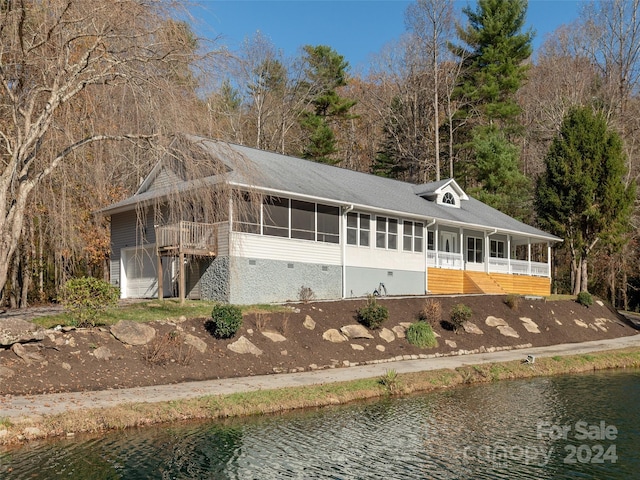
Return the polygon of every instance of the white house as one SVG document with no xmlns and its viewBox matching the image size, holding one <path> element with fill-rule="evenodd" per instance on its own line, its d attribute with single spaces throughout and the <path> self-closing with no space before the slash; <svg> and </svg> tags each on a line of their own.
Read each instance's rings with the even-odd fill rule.
<svg viewBox="0 0 640 480">
<path fill-rule="evenodd" d="M 123 299 L 179 295 L 241 304 L 298 300 L 302 288 L 308 288 L 321 300 L 364 296 L 378 289 L 389 295 L 423 295 L 429 293 L 509 293 L 549 295 L 551 278 L 550 247 L 558 238 L 512 218 L 466 195 L 454 179 L 416 185 L 260 150 L 197 137 L 189 138 L 207 154 L 226 165 L 227 174 L 204 179 L 212 190 L 223 184 L 237 192 L 252 192 L 252 197 L 261 199 L 253 208 L 238 208 L 237 202 L 250 200 L 240 194 L 230 200 L 226 220 L 212 224 L 196 223 L 190 217 L 171 224 L 153 225 L 154 214 L 146 214 L 141 224 L 138 212 L 158 208 L 169 192 L 184 191 L 192 186 L 165 162 L 158 163 L 133 196 L 101 211 L 111 217 L 111 282 L 120 287 Z M 246 175 L 249 170 L 260 174 Z"/>
</svg>

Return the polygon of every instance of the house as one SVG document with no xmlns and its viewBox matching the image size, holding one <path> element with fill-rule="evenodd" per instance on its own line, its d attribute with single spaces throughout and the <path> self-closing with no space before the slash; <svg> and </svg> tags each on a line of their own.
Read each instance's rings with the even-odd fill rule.
<svg viewBox="0 0 640 480">
<path fill-rule="evenodd" d="M 468 196 L 453 179 L 417 185 L 200 137 L 188 137 L 205 154 L 225 165 L 225 174 L 204 178 L 198 187 L 214 191 L 225 186 L 230 193 L 222 218 L 211 224 L 191 217 L 158 222 L 158 213 L 171 192 L 187 192 L 195 186 L 167 162 L 159 162 L 132 197 L 103 209 L 102 213 L 111 217 L 111 283 L 120 287 L 122 298 L 175 296 L 208 299 L 243 304 L 297 300 L 312 293 L 316 299 L 334 299 L 364 296 L 378 290 L 389 295 L 411 295 L 469 293 L 549 295 L 551 279 L 551 245 L 561 239 L 514 219 Z"/>
</svg>

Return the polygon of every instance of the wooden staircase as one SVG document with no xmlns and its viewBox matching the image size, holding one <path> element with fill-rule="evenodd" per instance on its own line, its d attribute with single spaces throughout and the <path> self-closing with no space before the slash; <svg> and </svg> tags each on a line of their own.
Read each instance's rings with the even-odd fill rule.
<svg viewBox="0 0 640 480">
<path fill-rule="evenodd" d="M 472 293 L 493 294 L 505 294 L 507 293 L 497 281 L 488 274 L 484 272 L 465 271 L 465 290 L 469 291 L 476 290 Z M 467 284 L 469 281 L 470 285 Z"/>
</svg>

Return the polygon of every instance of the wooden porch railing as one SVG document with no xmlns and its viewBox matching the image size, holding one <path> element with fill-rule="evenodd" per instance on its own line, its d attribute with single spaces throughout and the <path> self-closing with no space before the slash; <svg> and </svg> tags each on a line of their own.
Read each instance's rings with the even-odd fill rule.
<svg viewBox="0 0 640 480">
<path fill-rule="evenodd" d="M 204 252 L 215 253 L 217 250 L 217 236 L 218 224 L 211 224 L 183 221 L 178 222 L 180 223 L 160 226 L 156 226 L 156 243 L 158 250 L 175 250 L 178 252 Z"/>
</svg>

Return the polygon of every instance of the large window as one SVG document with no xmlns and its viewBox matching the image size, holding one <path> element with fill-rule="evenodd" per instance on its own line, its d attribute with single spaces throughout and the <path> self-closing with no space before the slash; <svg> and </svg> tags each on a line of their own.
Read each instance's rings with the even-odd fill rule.
<svg viewBox="0 0 640 480">
<path fill-rule="evenodd" d="M 291 238 L 311 240 L 315 240 L 316 225 L 315 212 L 316 205 L 313 203 L 295 200 L 291 200 Z"/>
<path fill-rule="evenodd" d="M 241 196 L 236 203 L 235 213 L 234 231 L 260 234 L 262 229 L 263 235 L 332 243 L 339 243 L 340 221 L 340 208 L 336 207 L 291 199 L 275 197 L 265 197 L 262 203 L 262 213 L 259 204 L 255 207 L 251 203 L 248 196 Z"/>
<path fill-rule="evenodd" d="M 263 231 L 264 235 L 284 237 L 289 237 L 289 199 L 274 197 L 266 197 L 263 203 Z"/>
<path fill-rule="evenodd" d="M 483 251 L 482 247 L 483 243 L 483 239 L 475 237 L 467 237 L 467 262 L 472 263 L 483 263 Z"/>
<path fill-rule="evenodd" d="M 251 199 L 248 194 L 241 194 L 236 200 L 234 212 L 235 220 L 236 218 L 234 229 L 241 232 L 260 234 L 260 204 L 251 201 Z"/>
<path fill-rule="evenodd" d="M 370 215 L 366 214 L 351 212 L 347 214 L 347 244 L 352 245 L 356 245 L 368 247 L 370 244 Z"/>
<path fill-rule="evenodd" d="M 408 221 L 403 221 L 403 251 L 416 252 L 423 252 L 423 223 Z"/>
<path fill-rule="evenodd" d="M 490 240 L 490 256 L 493 258 L 505 258 L 505 242 L 498 240 Z"/>
<path fill-rule="evenodd" d="M 384 248 L 393 250 L 397 250 L 398 223 L 397 219 L 382 217 L 376 217 L 376 248 Z"/>
<path fill-rule="evenodd" d="M 322 242 L 333 243 L 339 243 L 340 217 L 339 207 L 327 206 L 328 205 L 317 204 L 317 240 Z"/>
</svg>

